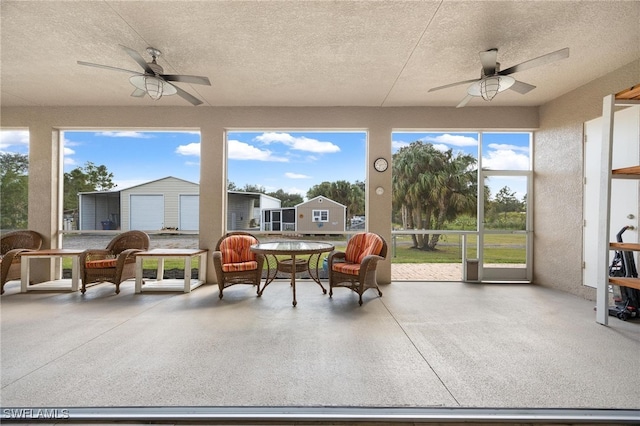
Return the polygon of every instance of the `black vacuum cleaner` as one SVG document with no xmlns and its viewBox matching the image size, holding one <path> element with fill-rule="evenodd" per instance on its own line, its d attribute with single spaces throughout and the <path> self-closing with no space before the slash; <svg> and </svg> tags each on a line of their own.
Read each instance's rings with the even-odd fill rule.
<svg viewBox="0 0 640 426">
<path fill-rule="evenodd" d="M 613 285 L 613 297 L 614 305 L 609 307 L 609 315 L 614 316 L 624 321 L 634 318 L 640 317 L 640 290 L 628 287 Z M 609 268 L 609 277 L 618 277 L 637 278 L 638 274 L 635 261 L 634 256 L 632 251 L 616 250 L 614 257 Z M 620 230 L 616 236 L 617 242 L 623 243 L 622 235 L 630 226 L 625 226 Z"/>
</svg>

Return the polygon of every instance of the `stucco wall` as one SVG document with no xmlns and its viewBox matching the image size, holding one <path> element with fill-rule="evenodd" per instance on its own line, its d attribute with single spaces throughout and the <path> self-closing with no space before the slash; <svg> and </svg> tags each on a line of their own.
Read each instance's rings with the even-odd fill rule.
<svg viewBox="0 0 640 426">
<path fill-rule="evenodd" d="M 540 128 L 535 134 L 534 169 L 535 173 L 534 182 L 534 282 L 540 285 L 552 287 L 595 300 L 595 289 L 582 285 L 583 218 L 583 122 L 602 116 L 603 97 L 640 83 L 640 59 L 626 66 L 559 97 L 540 108 Z"/>
</svg>

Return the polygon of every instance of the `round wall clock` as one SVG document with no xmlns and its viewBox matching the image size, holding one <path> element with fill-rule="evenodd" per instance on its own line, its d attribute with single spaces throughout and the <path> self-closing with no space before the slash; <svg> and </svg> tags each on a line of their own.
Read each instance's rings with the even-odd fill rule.
<svg viewBox="0 0 640 426">
<path fill-rule="evenodd" d="M 374 166 L 375 170 L 379 172 L 383 172 L 387 170 L 388 166 L 388 162 L 385 158 L 379 157 L 381 158 L 377 158 L 374 162 Z"/>
</svg>

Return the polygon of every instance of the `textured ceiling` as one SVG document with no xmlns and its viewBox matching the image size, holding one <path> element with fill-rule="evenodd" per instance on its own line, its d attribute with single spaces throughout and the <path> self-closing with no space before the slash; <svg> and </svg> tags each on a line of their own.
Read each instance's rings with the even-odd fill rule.
<svg viewBox="0 0 640 426">
<path fill-rule="evenodd" d="M 150 45 L 164 52 L 158 61 L 168 73 L 208 76 L 213 86 L 176 84 L 212 106 L 455 106 L 465 97 L 467 84 L 429 93 L 429 88 L 479 77 L 481 68 L 478 52 L 497 47 L 502 69 L 562 48 L 570 48 L 570 58 L 512 75 L 517 79 L 538 87 L 524 96 L 508 89 L 489 103 L 475 97 L 468 106 L 537 106 L 640 58 L 640 1 L 360 1 L 1 1 L 0 42 L 1 106 L 166 105 L 192 107 L 177 95 L 156 100 L 129 97 L 133 89 L 125 73 L 77 65 L 79 60 L 138 71 L 138 66 L 118 45 L 134 48 L 150 61 L 144 49 Z"/>
</svg>

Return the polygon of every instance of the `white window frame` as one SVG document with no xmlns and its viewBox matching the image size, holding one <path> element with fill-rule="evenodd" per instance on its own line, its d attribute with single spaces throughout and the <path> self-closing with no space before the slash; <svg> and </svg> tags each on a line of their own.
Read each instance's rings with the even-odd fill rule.
<svg viewBox="0 0 640 426">
<path fill-rule="evenodd" d="M 328 209 L 318 210 L 314 210 L 316 209 L 312 210 L 312 222 L 316 223 L 317 222 L 322 222 L 324 223 L 329 222 L 329 211 Z M 323 217 L 323 213 L 324 215 L 324 220 Z"/>
</svg>

